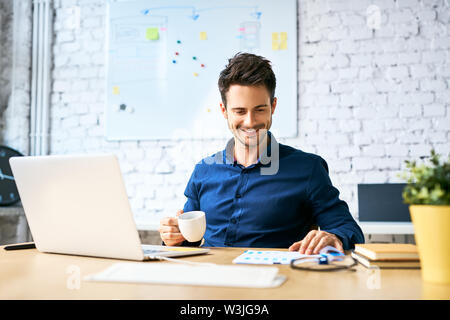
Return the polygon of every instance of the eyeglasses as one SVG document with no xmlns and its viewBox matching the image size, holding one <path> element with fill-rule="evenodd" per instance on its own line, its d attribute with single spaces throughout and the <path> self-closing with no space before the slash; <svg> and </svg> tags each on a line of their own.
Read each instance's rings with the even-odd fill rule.
<svg viewBox="0 0 450 320">
<path fill-rule="evenodd" d="M 319 255 L 310 255 L 291 260 L 290 266 L 294 269 L 299 270 L 316 271 L 320 272 L 331 271 L 347 270 L 352 271 L 356 271 L 355 269 L 351 269 L 358 263 L 355 259 L 350 256 L 347 256 L 340 252 L 336 248 L 328 246 L 319 251 Z"/>
</svg>

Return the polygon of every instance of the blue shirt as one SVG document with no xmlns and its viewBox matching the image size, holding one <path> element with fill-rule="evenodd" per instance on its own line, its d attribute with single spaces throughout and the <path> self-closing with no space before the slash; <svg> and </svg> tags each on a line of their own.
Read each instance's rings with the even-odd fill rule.
<svg viewBox="0 0 450 320">
<path fill-rule="evenodd" d="M 271 145 L 280 150 L 278 159 L 272 157 L 269 163 L 260 158 L 256 164 L 245 167 L 235 161 L 233 156 L 234 138 L 229 141 L 225 150 L 204 159 L 196 165 L 185 190 L 187 201 L 184 206 L 184 212 L 200 210 L 205 212 L 207 225 L 204 237 L 204 246 L 217 247 L 244 247 L 287 248 L 295 242 L 303 239 L 314 224 L 319 226 L 321 230 L 334 234 L 343 242 L 344 251 L 353 248 L 355 243 L 364 243 L 363 233 L 351 215 L 347 203 L 339 199 L 339 191 L 333 186 L 329 177 L 327 163 L 319 156 L 277 143 L 273 135 L 269 133 L 272 141 L 267 148 L 269 154 L 276 151 Z M 271 166 L 278 167 L 276 174 L 261 174 L 261 170 L 267 169 Z M 200 243 L 190 243 L 186 241 L 182 245 L 199 245 Z"/>
</svg>

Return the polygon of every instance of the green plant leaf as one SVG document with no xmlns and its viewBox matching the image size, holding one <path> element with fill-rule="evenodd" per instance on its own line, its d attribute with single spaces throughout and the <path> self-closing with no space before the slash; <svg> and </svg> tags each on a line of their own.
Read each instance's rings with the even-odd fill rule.
<svg viewBox="0 0 450 320">
<path fill-rule="evenodd" d="M 441 163 L 441 156 L 432 149 L 431 152 L 431 156 L 427 159 L 429 163 L 424 163 L 418 164 L 416 160 L 405 160 L 406 166 L 406 170 L 398 175 L 408 183 L 402 194 L 403 199 L 405 203 L 412 204 L 448 205 L 450 204 L 450 154 L 447 160 Z"/>
</svg>

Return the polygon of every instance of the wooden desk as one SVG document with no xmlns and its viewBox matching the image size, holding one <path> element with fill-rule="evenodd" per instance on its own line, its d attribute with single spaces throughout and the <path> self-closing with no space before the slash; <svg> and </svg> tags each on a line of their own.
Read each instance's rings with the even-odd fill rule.
<svg viewBox="0 0 450 320">
<path fill-rule="evenodd" d="M 78 269 L 82 278 L 86 275 L 98 272 L 121 260 L 40 253 L 35 249 L 6 251 L 0 246 L 0 299 L 159 299 L 176 300 L 180 299 L 193 300 L 223 299 L 228 300 L 255 299 L 285 299 L 290 300 L 295 299 L 450 299 L 450 286 L 443 286 L 425 283 L 421 280 L 420 270 L 392 270 L 382 269 L 378 274 L 360 265 L 356 267 L 357 271 L 317 272 L 292 270 L 289 266 L 282 265 L 278 266 L 281 274 L 288 276 L 286 282 L 278 288 L 257 289 L 188 286 L 87 282 L 81 279 L 79 289 L 70 285 L 70 279 Z M 220 264 L 232 264 L 232 260 L 243 252 L 244 248 L 212 248 L 211 254 L 206 255 L 178 258 L 201 262 L 212 262 Z M 153 263 L 151 262 L 131 262 L 135 263 Z"/>
</svg>

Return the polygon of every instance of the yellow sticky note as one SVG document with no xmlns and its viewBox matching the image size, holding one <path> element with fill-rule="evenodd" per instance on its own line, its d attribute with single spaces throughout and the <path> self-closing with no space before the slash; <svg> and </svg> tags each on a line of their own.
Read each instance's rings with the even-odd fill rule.
<svg viewBox="0 0 450 320">
<path fill-rule="evenodd" d="M 194 72 L 193 75 L 197 77 L 198 75 L 199 74 Z"/>
<path fill-rule="evenodd" d="M 207 40 L 207 32 L 203 32 L 205 31 L 201 32 L 200 33 L 200 40 Z"/>
<path fill-rule="evenodd" d="M 280 50 L 280 42 L 277 40 L 273 40 L 272 38 L 272 50 Z"/>
<path fill-rule="evenodd" d="M 279 36 L 278 32 L 273 32 L 272 35 L 272 41 L 278 41 L 279 37 Z"/>
<path fill-rule="evenodd" d="M 287 50 L 287 40 L 283 40 L 280 42 L 279 49 L 280 50 Z"/>
<path fill-rule="evenodd" d="M 280 32 L 280 40 L 283 40 L 281 41 L 286 40 L 287 40 L 287 32 Z"/>
<path fill-rule="evenodd" d="M 120 94 L 120 90 L 119 86 L 113 86 L 112 90 L 113 88 L 112 92 L 114 95 L 118 95 Z"/>
<path fill-rule="evenodd" d="M 151 28 L 147 28 L 146 33 L 146 39 L 149 40 L 158 40 L 159 38 L 159 33 L 158 28 L 153 27 Z"/>
</svg>

